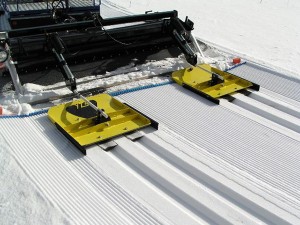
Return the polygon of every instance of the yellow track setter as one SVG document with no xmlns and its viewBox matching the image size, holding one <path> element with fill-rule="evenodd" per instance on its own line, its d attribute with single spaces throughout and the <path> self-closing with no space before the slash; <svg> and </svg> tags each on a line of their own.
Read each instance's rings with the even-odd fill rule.
<svg viewBox="0 0 300 225">
<path fill-rule="evenodd" d="M 219 97 L 231 97 L 230 95 L 242 90 L 249 88 L 256 90 L 259 90 L 259 85 L 253 83 L 249 81 L 237 76 L 227 72 L 222 71 L 207 64 L 202 64 L 195 67 L 188 68 L 176 71 L 172 73 L 172 77 L 175 82 L 184 87 L 192 91 L 213 102 L 219 104 Z"/>
<path fill-rule="evenodd" d="M 76 80 L 66 61 L 63 56 L 65 49 L 60 37 L 57 33 L 51 33 L 47 36 L 48 40 L 49 46 L 65 79 L 66 85 L 78 99 L 71 102 L 55 106 L 49 109 L 48 113 L 48 117 L 67 138 L 84 154 L 86 154 L 86 147 L 96 143 L 104 143 L 117 136 L 131 133 L 135 131 L 151 125 L 156 129 L 158 129 L 158 123 L 145 116 L 136 110 L 125 104 L 124 104 L 107 94 L 101 94 L 93 96 L 87 98 L 80 94 L 77 90 Z"/>
<path fill-rule="evenodd" d="M 143 115 L 129 106 L 119 101 L 107 94 L 100 94 L 86 98 L 90 102 L 95 106 L 99 108 L 107 117 L 97 114 L 97 111 L 83 99 L 79 99 L 72 102 L 67 103 L 55 106 L 49 109 L 48 116 L 50 119 L 65 136 L 85 155 L 86 151 L 85 147 L 97 143 L 103 143 L 117 136 L 130 133 L 148 126 L 152 126 L 158 130 L 158 123 Z"/>
</svg>

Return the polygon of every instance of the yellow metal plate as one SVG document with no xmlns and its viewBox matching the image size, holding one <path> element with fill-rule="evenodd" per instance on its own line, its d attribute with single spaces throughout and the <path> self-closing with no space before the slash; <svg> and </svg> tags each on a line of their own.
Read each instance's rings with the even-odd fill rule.
<svg viewBox="0 0 300 225">
<path fill-rule="evenodd" d="M 100 109 L 104 110 L 112 120 L 98 124 L 95 124 L 94 120 L 96 116 L 87 109 L 88 105 L 82 100 L 76 100 L 72 102 L 55 106 L 49 109 L 48 116 L 52 122 L 56 124 L 67 134 L 68 138 L 71 138 L 77 142 L 81 146 L 85 146 L 104 141 L 120 135 L 140 129 L 145 127 L 151 125 L 151 121 L 147 118 L 136 111 L 107 94 L 101 94 L 86 98 L 95 103 Z"/>
<path fill-rule="evenodd" d="M 197 67 L 189 68 L 173 72 L 172 76 L 173 80 L 181 86 L 185 84 L 199 92 L 204 93 L 204 94 L 216 99 L 223 96 L 228 95 L 240 90 L 245 89 L 253 85 L 251 82 L 229 73 L 214 68 L 207 64 L 202 64 Z M 212 78 L 212 73 L 216 73 L 223 77 L 224 82 L 216 85 L 211 86 L 210 82 Z"/>
<path fill-rule="evenodd" d="M 211 80 L 211 74 L 204 71 L 197 67 L 191 67 L 193 68 L 188 68 L 176 71 L 172 73 L 172 77 L 174 81 L 182 86 L 183 83 L 189 84 L 192 86 L 194 86 L 198 84 L 203 84 Z M 210 66 L 205 64 L 206 65 L 202 65 L 203 68 L 207 70 L 210 70 L 211 67 Z"/>
</svg>

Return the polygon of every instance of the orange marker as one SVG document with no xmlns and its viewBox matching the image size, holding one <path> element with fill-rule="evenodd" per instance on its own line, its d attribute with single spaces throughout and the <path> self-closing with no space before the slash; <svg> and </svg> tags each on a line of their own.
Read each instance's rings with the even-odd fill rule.
<svg viewBox="0 0 300 225">
<path fill-rule="evenodd" d="M 233 58 L 233 61 L 232 59 L 233 64 L 237 64 L 241 63 L 241 59 L 239 58 Z"/>
</svg>

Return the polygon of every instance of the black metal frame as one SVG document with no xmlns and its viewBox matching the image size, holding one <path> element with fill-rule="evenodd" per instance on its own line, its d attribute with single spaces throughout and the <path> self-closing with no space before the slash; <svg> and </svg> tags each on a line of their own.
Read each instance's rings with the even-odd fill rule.
<svg viewBox="0 0 300 225">
<path fill-rule="evenodd" d="M 95 27 L 96 26 L 107 26 L 120 25 L 130 23 L 134 23 L 143 22 L 173 18 L 178 18 L 178 12 L 174 10 L 175 11 L 160 12 L 144 14 L 140 14 L 136 15 L 119 17 L 103 19 L 101 19 L 101 24 L 94 20 L 81 21 L 72 23 L 52 24 L 53 25 L 38 26 L 15 29 L 8 32 L 9 38 L 23 37 L 26 36 L 36 35 L 54 32 L 58 32 L 70 30 L 82 30 Z"/>
<path fill-rule="evenodd" d="M 104 19 L 95 14 L 94 19 L 65 24 L 55 24 L 15 29 L 8 31 L 9 43 L 12 58 L 19 63 L 17 65 L 17 70 L 20 75 L 53 67 L 57 65 L 52 55 L 51 48 L 47 37 L 52 33 L 57 33 L 59 37 L 64 44 L 67 51 L 63 56 L 70 65 L 78 63 L 80 61 L 87 61 L 128 54 L 149 49 L 158 49 L 167 48 L 173 46 L 178 46 L 191 64 L 195 64 L 196 60 L 196 56 L 188 45 L 190 32 L 193 28 L 193 22 L 187 19 L 184 22 L 179 19 L 177 11 L 169 11 L 165 12 L 160 12 Z M 105 29 L 106 26 L 113 26 L 113 28 Z"/>
</svg>

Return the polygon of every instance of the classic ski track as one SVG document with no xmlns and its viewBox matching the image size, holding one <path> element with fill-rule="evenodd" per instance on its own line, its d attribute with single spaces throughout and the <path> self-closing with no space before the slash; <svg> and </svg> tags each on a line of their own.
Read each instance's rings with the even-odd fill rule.
<svg viewBox="0 0 300 225">
<path fill-rule="evenodd" d="M 82 158 L 82 154 L 76 149 L 75 151 L 67 151 L 68 155 L 62 154 L 66 158 L 80 158 L 80 160 L 70 161 L 70 163 L 77 171 L 77 173 L 81 174 L 96 190 L 108 199 L 109 199 L 112 204 L 120 205 L 118 207 L 126 212 L 128 217 L 134 221 L 138 224 L 143 223 L 147 220 L 147 224 L 159 224 L 158 221 L 152 218 L 148 210 L 137 203 L 134 198 L 127 193 L 123 191 L 121 187 L 120 187 L 96 169 L 97 166 L 90 160 L 86 157 Z M 61 134 L 56 131 L 47 119 L 43 124 L 37 122 L 36 125 L 42 131 L 45 127 L 49 127 L 49 130 L 47 131 L 47 135 L 51 135 L 55 140 L 58 139 Z M 139 221 L 139 218 L 144 218 L 144 221 Z M 100 176 L 103 179 L 99 179 Z M 110 190 L 109 192 L 106 190 Z M 135 216 L 138 215 L 138 217 Z"/>
<path fill-rule="evenodd" d="M 33 177 L 33 178 L 37 183 L 47 194 L 50 198 L 53 201 L 65 210 L 65 212 L 74 218 L 74 221 L 90 224 L 101 223 L 106 224 L 110 221 L 114 221 L 114 223 L 119 223 L 123 220 L 127 220 L 125 216 L 120 220 L 121 214 L 115 210 L 114 207 L 108 204 L 105 207 L 101 204 L 96 204 L 97 202 L 101 202 L 104 200 L 102 196 L 95 195 L 91 189 L 87 192 L 85 192 L 87 184 L 82 178 L 72 171 L 73 169 L 66 163 L 57 157 L 55 153 L 51 151 L 52 149 L 48 152 L 41 143 L 37 143 L 33 142 L 29 143 L 25 141 L 21 138 L 26 153 L 24 154 L 20 148 L 19 150 L 14 152 L 17 158 L 25 167 Z M 29 129 L 28 129 L 25 135 L 20 133 L 16 132 L 19 137 L 22 135 L 31 137 L 42 138 L 39 134 Z M 98 217 L 90 213 L 95 210 L 105 216 Z M 16 127 L 21 126 L 15 121 L 9 124 Z M 113 217 L 114 213 L 119 214 L 119 217 Z M 29 119 L 26 119 L 28 123 L 32 126 Z M 46 143 L 42 143 L 49 147 L 51 147 Z M 42 148 L 45 151 L 37 151 Z M 80 201 L 82 197 L 86 201 Z M 52 184 L 55 188 L 51 188 Z M 10 140 L 11 143 L 14 140 Z"/>
<path fill-rule="evenodd" d="M 262 87 L 285 97 L 285 98 L 289 98 L 295 101 L 300 102 L 300 91 L 299 87 L 300 83 L 300 79 L 288 77 L 283 74 L 276 72 L 264 67 L 251 62 L 247 63 L 239 67 L 234 68 L 229 72 L 236 75 L 249 80 L 258 84 Z"/>
<path fill-rule="evenodd" d="M 170 202 L 177 202 L 172 205 L 177 207 L 179 211 L 184 212 L 193 221 L 217 224 L 234 224 L 238 222 L 248 224 L 287 224 L 288 222 L 282 219 L 271 210 L 278 207 L 276 203 L 276 197 L 261 191 L 260 187 L 257 180 L 247 187 L 232 181 L 232 170 L 222 164 L 218 164 L 216 159 L 209 155 L 204 156 L 203 153 L 199 153 L 199 147 L 191 146 L 187 146 L 188 141 L 167 134 L 167 128 L 163 128 L 158 131 L 146 135 L 141 139 L 135 142 L 130 141 L 124 137 L 114 140 L 120 145 L 110 152 L 104 152 L 98 147 L 93 147 L 93 152 L 87 155 L 98 164 L 106 168 L 111 175 L 122 182 L 122 177 L 127 177 L 126 182 L 122 186 L 132 189 L 133 187 L 128 184 L 131 176 L 142 181 L 143 185 L 148 185 L 154 193 L 150 195 L 162 195 L 161 199 L 165 199 Z M 257 204 L 254 200 L 258 198 L 263 199 L 264 203 Z M 187 154 L 191 150 L 198 155 L 195 157 Z M 144 195 L 140 194 L 144 201 L 151 201 Z M 281 208 L 285 213 L 291 214 L 285 211 L 290 207 L 287 203 L 287 207 Z M 105 166 L 105 162 L 115 165 L 113 167 Z M 275 199 L 271 202 L 265 199 L 265 197 Z M 122 171 L 122 174 L 116 174 L 115 170 Z M 220 174 L 226 176 L 221 179 Z M 234 177 L 239 176 L 240 181 L 240 174 L 236 174 Z M 190 220 L 186 223 L 193 224 Z M 217 167 L 218 171 L 211 167 Z M 141 185 L 141 189 L 146 189 Z M 169 204 L 165 202 L 161 205 Z M 161 207 L 162 211 L 166 210 Z M 247 180 L 252 178 L 247 177 Z"/>
<path fill-rule="evenodd" d="M 254 99 L 260 102 L 272 107 L 297 118 L 300 119 L 300 110 L 299 112 L 300 106 L 300 102 L 287 98 L 281 95 L 279 95 L 266 89 L 262 88 L 261 89 L 261 90 L 257 92 L 258 91 L 251 91 L 251 93 L 249 97 Z"/>
<path fill-rule="evenodd" d="M 28 126 L 27 132 L 25 134 L 21 130 L 14 130 L 15 134 L 21 139 L 15 141 L 9 135 L 4 137 L 12 144 L 14 151 L 13 153 L 18 161 L 31 176 L 33 181 L 44 191 L 50 200 L 75 221 L 81 224 L 121 224 L 125 222 L 127 224 L 161 224 L 162 222 L 157 220 L 151 212 L 138 203 L 134 198 L 126 193 L 116 184 L 96 170 L 88 160 L 79 153 L 77 149 L 70 144 L 53 126 L 45 115 L 22 119 L 17 119 L 12 121 L 9 119 L 5 120 L 3 124 L 5 129 L 9 130 L 10 127 L 23 127 L 25 122 Z M 35 137 L 37 141 L 29 141 L 31 137 Z M 51 143 L 52 137 L 56 141 Z M 38 120 L 43 120 L 42 125 Z M 23 146 L 22 150 L 17 146 Z"/>
<path fill-rule="evenodd" d="M 160 137 L 165 142 L 168 140 L 168 144 L 172 146 L 183 154 L 182 156 L 189 157 L 198 162 L 203 164 L 209 168 L 209 172 L 207 174 L 209 182 L 205 182 L 211 185 L 215 184 L 215 181 L 211 179 L 212 175 L 210 174 L 214 171 L 219 175 L 221 174 L 227 178 L 228 180 L 233 181 L 247 190 L 259 196 L 268 202 L 272 202 L 273 201 L 268 201 L 265 195 L 267 195 L 274 200 L 272 203 L 276 205 L 277 200 L 284 202 L 292 208 L 296 207 L 300 211 L 299 202 L 300 201 L 296 201 L 278 190 L 274 190 L 271 186 L 267 187 L 263 182 L 244 172 L 245 171 L 238 170 L 232 165 L 207 152 L 207 151 L 198 146 L 194 144 L 189 142 L 188 140 L 166 128 L 162 130 L 167 134 L 172 136 L 168 136 L 167 135 L 168 139 L 164 138 Z M 226 189 L 223 185 L 223 188 L 215 188 L 219 191 L 225 193 L 229 192 L 231 193 L 226 195 L 235 200 L 234 201 L 242 203 L 241 199 L 249 196 L 249 194 L 244 194 L 238 193 L 241 188 L 233 189 Z M 260 214 L 262 209 L 258 209 L 256 204 L 250 203 L 249 205 L 249 200 L 246 200 L 247 204 L 243 206 L 246 208 L 248 207 L 251 208 L 254 212 L 256 211 Z M 183 143 L 181 149 L 179 143 L 176 145 L 173 144 L 174 140 L 179 140 Z M 288 207 L 280 207 L 284 210 L 287 210 Z M 188 147 L 191 151 L 185 151 Z M 228 187 L 232 187 L 233 184 L 231 183 Z M 219 186 L 218 180 L 216 185 Z M 265 190 L 270 189 L 270 192 Z M 250 207 L 254 204 L 254 207 Z M 269 207 L 265 207 L 266 210 Z M 297 216 L 297 213 L 293 214 Z M 192 173 L 196 172 L 190 171 Z M 249 199 L 254 200 L 249 197 Z M 263 187 L 260 185 L 263 184 Z M 262 192 L 264 196 L 261 194 Z M 256 198 L 252 196 L 252 198 Z M 279 203 L 278 206 L 280 208 Z"/>
<path fill-rule="evenodd" d="M 60 193 L 57 189 L 53 189 L 45 188 L 48 186 L 60 184 L 60 185 L 64 184 L 69 181 L 62 180 L 59 174 L 55 170 L 53 176 L 57 176 L 56 183 L 52 177 L 53 183 L 44 178 L 45 177 L 51 178 L 50 174 L 49 174 L 51 170 L 45 171 L 37 173 L 37 171 L 44 166 L 48 166 L 45 161 L 42 165 L 41 157 L 43 156 L 43 152 L 38 156 L 31 153 L 30 150 L 37 146 L 33 145 L 30 146 L 30 143 L 24 142 L 21 144 L 28 153 L 23 155 L 20 149 L 15 148 L 19 151 L 14 151 L 15 156 L 22 166 L 23 164 L 25 169 L 31 176 L 34 181 L 46 194 L 51 200 L 62 208 L 67 210 L 64 211 L 69 215 L 73 217 L 75 220 L 80 221 L 76 214 L 76 213 L 69 212 L 68 208 L 71 208 L 71 204 L 66 200 L 78 195 L 69 195 L 69 193 Z M 16 126 L 20 126 L 20 124 L 14 121 L 8 125 Z M 14 141 L 7 137 L 10 142 Z M 64 175 L 70 179 L 69 173 L 68 172 L 68 176 Z M 31 133 L 29 128 L 27 134 Z M 40 145 L 39 147 L 34 149 L 40 149 Z M 30 161 L 34 161 L 34 163 L 30 163 Z M 72 182 L 69 180 L 70 184 Z M 59 166 L 56 168 L 60 168 Z M 67 199 L 64 198 L 67 197 Z M 63 192 L 63 188 L 62 191 Z"/>
<path fill-rule="evenodd" d="M 135 164 L 136 160 L 128 160 L 128 157 L 125 157 L 116 153 L 116 151 L 124 151 L 123 148 L 117 147 L 108 153 L 104 151 L 97 146 L 94 146 L 88 153 L 88 157 L 92 160 L 97 163 L 99 167 L 106 170 L 108 174 L 114 177 L 114 179 L 120 183 L 124 189 L 128 188 L 128 191 L 134 194 L 141 204 L 146 205 L 151 208 L 159 214 L 163 213 L 163 215 L 169 219 L 171 224 L 209 224 L 200 216 L 190 212 L 188 209 L 178 202 L 178 200 L 168 195 L 168 191 L 161 191 L 161 184 L 154 180 L 139 169 L 139 167 Z"/>
<path fill-rule="evenodd" d="M 281 133 L 298 141 L 300 141 L 300 103 L 298 106 L 297 102 L 289 101 L 287 99 L 281 100 L 276 98 L 271 92 L 266 92 L 265 93 L 263 89 L 261 92 L 252 92 L 248 97 L 238 93 L 232 96 L 236 99 L 229 103 L 226 99 L 221 99 L 220 104 L 225 107 L 259 123 L 268 127 L 271 127 L 275 130 Z"/>
<path fill-rule="evenodd" d="M 235 94 L 234 96 L 239 102 L 238 104 L 235 99 L 232 103 L 228 103 L 228 101 L 221 100 L 221 105 L 240 114 L 267 127 L 272 127 L 276 131 L 291 138 L 300 142 L 300 103 L 281 96 L 281 99 L 277 99 L 275 94 L 270 91 L 264 89 L 260 92 L 252 92 L 249 96 L 245 96 L 241 94 Z M 292 126 L 292 129 L 289 128 Z M 244 111 L 240 109 L 244 109 Z"/>
<path fill-rule="evenodd" d="M 213 176 L 211 176 L 211 171 L 207 172 L 208 177 L 203 176 L 203 172 L 197 163 L 195 167 L 191 166 L 192 163 L 184 161 L 179 157 L 177 157 L 171 161 L 174 156 L 175 149 L 179 150 L 185 153 L 187 148 L 186 141 L 181 140 L 180 142 L 176 141 L 174 137 L 172 145 L 171 143 L 171 148 L 155 149 L 152 145 L 160 146 L 159 142 L 160 143 L 164 143 L 164 140 L 173 140 L 169 137 L 166 139 L 162 136 L 160 132 L 158 132 L 151 136 L 150 135 L 140 141 L 145 148 L 147 148 L 153 152 L 154 151 L 166 164 L 170 163 L 175 169 L 179 174 L 183 174 L 196 183 L 200 183 L 206 188 L 210 189 L 207 194 L 212 196 L 217 195 L 217 200 L 213 201 L 215 205 L 218 200 L 226 203 L 225 205 L 232 210 L 244 216 L 251 221 L 258 223 L 258 219 L 261 220 L 260 222 L 272 223 L 279 222 L 283 224 L 285 222 L 272 212 L 261 208 L 261 207 L 250 199 L 247 199 L 246 195 L 243 196 L 239 194 L 237 190 L 231 189 L 231 186 L 226 186 L 226 184 L 220 182 L 220 180 L 215 180 Z M 209 160 L 215 165 L 215 158 L 210 155 L 207 155 Z M 202 159 L 200 162 L 209 164 Z M 226 207 L 223 206 L 222 211 L 226 210 Z M 184 147 L 179 148 L 180 144 Z M 168 153 L 164 154 L 167 149 Z M 220 202 L 219 206 L 223 204 Z M 201 159 L 203 156 L 201 154 Z M 205 178 L 207 180 L 205 183 Z M 223 213 L 218 213 L 221 215 Z M 229 169 L 225 167 L 227 170 Z M 256 193 L 252 191 L 252 189 L 251 192 Z M 192 168 L 188 169 L 190 167 Z"/>
<path fill-rule="evenodd" d="M 182 115 L 182 118 L 178 117 L 170 119 L 167 112 L 163 113 L 156 110 L 151 103 L 149 106 L 145 105 L 150 103 L 145 100 L 147 99 L 146 95 L 151 93 L 144 93 L 139 92 L 140 98 L 135 100 L 128 95 L 124 96 L 124 100 L 134 105 L 140 110 L 145 111 L 150 113 L 150 116 L 159 117 L 159 121 L 165 123 L 169 128 L 177 133 L 183 134 L 183 136 L 200 146 L 205 143 L 207 149 L 214 149 L 215 153 L 223 157 L 226 161 L 231 163 L 242 170 L 251 171 L 255 176 L 264 180 L 263 178 L 269 178 L 266 182 L 273 186 L 278 188 L 284 192 L 282 193 L 287 193 L 299 201 L 299 190 L 292 181 L 298 181 L 299 177 L 294 174 L 295 172 L 285 169 L 283 174 L 278 173 L 273 175 L 270 172 L 264 173 L 268 167 L 272 168 L 272 164 L 276 165 L 280 165 L 283 169 L 291 163 L 297 163 L 297 155 L 300 153 L 294 150 L 296 150 L 295 146 L 299 146 L 299 141 L 291 139 L 288 135 L 284 138 L 282 134 L 276 134 L 272 129 L 267 126 L 263 128 L 273 132 L 280 139 L 287 139 L 282 143 L 278 143 L 277 147 L 278 149 L 280 145 L 282 149 L 292 147 L 294 152 L 283 152 L 280 156 L 282 161 L 278 162 L 279 155 L 275 156 L 269 152 L 271 150 L 269 146 L 271 143 L 266 144 L 261 142 L 259 144 L 252 141 L 248 137 L 241 140 L 246 146 L 252 146 L 252 151 L 245 152 L 250 157 L 244 156 L 246 158 L 242 160 L 247 162 L 247 168 L 241 163 L 236 164 L 236 161 L 234 151 L 238 152 L 242 150 L 233 146 L 231 150 L 227 152 L 228 156 L 220 154 L 223 150 L 212 143 L 207 143 L 207 141 L 201 140 L 201 136 L 206 137 L 210 136 L 210 134 L 200 133 L 202 130 L 194 130 L 195 126 L 187 122 L 186 127 L 190 125 L 191 129 L 179 130 L 183 123 L 176 123 L 176 120 L 180 121 L 180 120 L 184 119 L 185 114 L 184 110 L 178 109 L 178 114 Z M 208 127 L 212 124 L 204 122 L 209 118 L 200 118 L 204 116 L 198 116 L 202 113 L 189 107 L 187 109 L 189 118 L 197 118 L 203 121 L 199 126 L 203 127 Z M 165 96 L 163 98 L 167 98 L 163 103 L 156 98 L 152 99 L 157 105 L 164 104 L 166 108 L 169 108 L 169 104 L 165 105 L 169 99 L 175 105 L 181 106 L 181 104 L 175 95 L 171 100 Z M 255 131 L 255 130 L 259 131 L 261 125 L 256 121 L 251 122 L 259 125 L 257 126 L 252 126 L 253 131 L 246 135 L 254 135 L 253 140 L 260 140 Z M 196 104 L 194 100 L 190 101 L 188 95 L 184 96 L 180 96 L 180 102 L 189 102 L 190 105 Z M 287 180 L 283 182 L 288 177 L 292 177 L 289 182 L 288 190 L 284 189 L 284 185 Z M 226 142 L 226 137 L 220 135 L 219 139 L 215 142 L 219 143 Z M 233 124 L 239 124 L 239 121 L 228 119 L 225 120 Z M 200 99 L 192 94 L 190 92 L 191 97 L 202 102 L 207 100 Z M 214 106 L 209 103 L 205 103 L 208 105 L 203 104 L 202 107 L 207 108 L 207 105 L 212 108 Z M 259 157 L 254 157 L 256 154 L 265 155 L 264 160 Z M 214 121 L 214 123 L 219 123 L 220 119 L 224 120 L 225 116 L 224 114 L 223 117 Z M 260 163 L 260 167 L 256 168 L 252 165 L 252 161 L 254 164 Z M 265 153 L 259 150 L 260 148 L 269 150 Z M 139 99 L 144 99 L 145 103 L 144 105 Z M 166 93 L 171 90 L 165 90 L 161 93 Z M 157 88 L 157 96 L 161 95 Z M 229 137 L 231 132 L 231 131 L 227 130 Z M 219 132 L 214 135 L 218 137 L 220 133 Z M 169 87 L 176 89 L 179 87 L 172 87 L 169 85 Z M 162 110 L 162 108 L 158 106 L 158 110 Z M 218 117 L 222 113 L 214 115 Z M 235 142 L 239 142 L 239 138 L 237 138 Z M 169 92 L 170 95 L 177 93 Z M 176 110 L 170 108 L 169 111 Z M 233 115 L 237 115 L 234 112 Z M 255 159 L 255 161 L 249 159 Z M 198 135 L 195 133 L 199 132 Z"/>
<path fill-rule="evenodd" d="M 250 96 L 246 96 L 242 94 L 238 93 L 234 95 L 235 99 L 232 103 L 248 110 L 249 111 L 261 116 L 276 123 L 280 124 L 280 125 L 292 130 L 299 134 L 300 134 L 300 118 L 298 118 L 292 115 L 294 111 L 284 110 L 287 112 L 284 112 L 281 110 L 271 106 L 267 105 L 263 102 L 256 99 L 253 99 L 250 94 Z M 300 108 L 298 108 L 298 113 L 300 110 Z"/>
<path fill-rule="evenodd" d="M 126 162 L 129 162 L 136 172 L 152 183 L 167 195 L 171 197 L 185 208 L 188 212 L 205 220 L 209 223 L 218 224 L 230 224 L 242 221 L 248 224 L 254 224 L 261 222 L 255 218 L 251 217 L 248 213 L 240 209 L 235 205 L 227 201 L 209 189 L 201 183 L 195 180 L 171 164 L 167 162 L 153 152 L 153 149 L 142 140 L 135 143 L 125 138 L 121 138 L 116 141 L 120 147 L 115 151 L 113 151 L 114 156 Z"/>
</svg>

